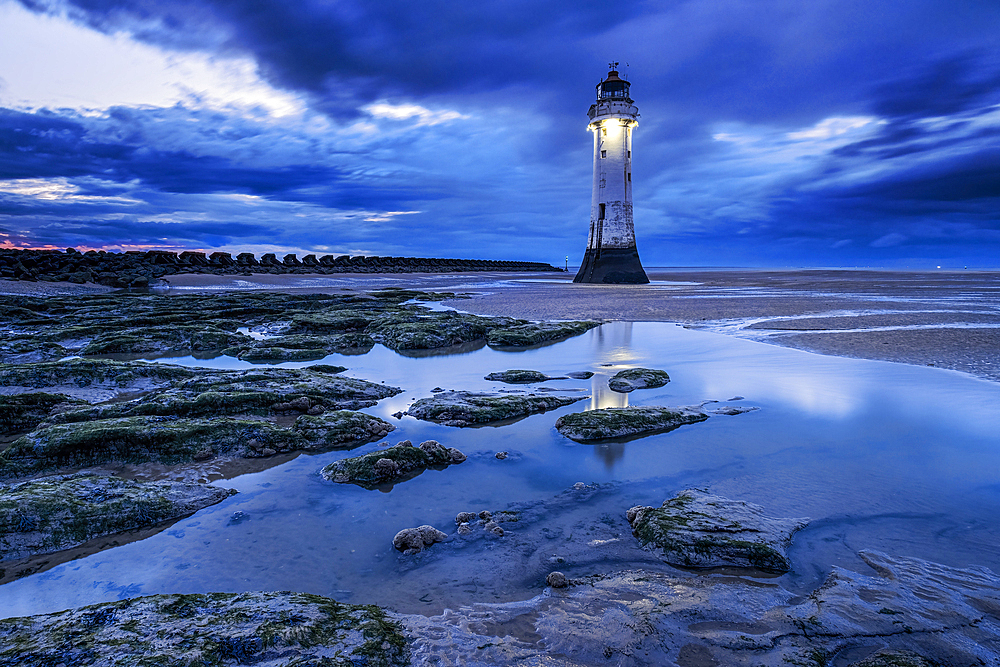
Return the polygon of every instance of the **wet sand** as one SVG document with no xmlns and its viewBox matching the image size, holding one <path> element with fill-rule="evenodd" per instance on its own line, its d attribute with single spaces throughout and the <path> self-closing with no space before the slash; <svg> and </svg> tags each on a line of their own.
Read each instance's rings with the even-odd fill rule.
<svg viewBox="0 0 1000 667">
<path fill-rule="evenodd" d="M 167 294 L 201 291 L 260 289 L 300 292 L 332 292 L 396 287 L 461 293 L 467 298 L 448 300 L 445 304 L 467 312 L 535 319 L 599 319 L 629 321 L 665 321 L 824 354 L 939 366 L 1000 382 L 1000 271 L 755 270 L 751 269 L 652 269 L 647 269 L 652 284 L 639 286 L 573 285 L 571 273 L 502 273 L 283 275 L 223 276 L 192 274 L 169 276 Z M 63 289 L 76 293 L 107 288 L 56 283 L 24 283 L 0 281 L 0 293 L 52 295 Z"/>
</svg>

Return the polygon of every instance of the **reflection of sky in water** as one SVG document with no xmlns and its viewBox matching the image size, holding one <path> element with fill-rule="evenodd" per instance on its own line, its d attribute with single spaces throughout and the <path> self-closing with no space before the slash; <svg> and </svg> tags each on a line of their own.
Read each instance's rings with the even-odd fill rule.
<svg viewBox="0 0 1000 667">
<path fill-rule="evenodd" d="M 683 487 L 698 486 L 722 495 L 760 503 L 777 516 L 811 516 L 816 522 L 796 537 L 791 553 L 796 573 L 785 577 L 786 585 L 815 580 L 834 563 L 855 567 L 854 552 L 868 547 L 960 566 L 979 564 L 999 570 L 1000 512 L 1000 385 L 941 369 L 821 356 L 662 323 L 610 323 L 569 341 L 533 350 L 506 353 L 485 348 L 448 356 L 406 357 L 379 346 L 364 356 L 331 355 L 322 362 L 348 366 L 346 374 L 402 387 L 406 391 L 366 411 L 398 424 L 390 441 L 434 439 L 468 453 L 469 461 L 442 471 L 430 470 L 386 493 L 324 482 L 316 472 L 331 461 L 377 449 L 377 445 L 300 457 L 270 470 L 217 483 L 242 492 L 145 540 L 106 551 L 0 587 L 5 615 L 20 615 L 152 593 L 259 590 L 302 590 L 356 602 L 406 606 L 419 582 L 411 561 L 393 552 L 390 539 L 399 529 L 429 523 L 451 532 L 457 511 L 503 508 L 512 502 L 549 499 L 578 481 L 616 483 L 618 491 L 594 511 L 617 516 L 634 504 L 657 504 Z M 664 434 L 623 443 L 584 446 L 565 439 L 552 428 L 557 416 L 582 409 L 631 405 L 694 405 L 706 400 L 726 401 L 742 395 L 734 404 L 759 406 L 761 410 L 738 416 L 720 416 Z M 553 412 L 532 416 L 507 426 L 459 429 L 389 416 L 437 387 L 461 390 L 560 391 L 592 398 Z M 673 380 L 663 388 L 620 394 L 606 390 L 608 377 L 632 365 L 665 369 Z M 589 380 L 557 380 L 538 385 L 505 385 L 484 380 L 486 373 L 518 368 L 539 370 L 553 376 L 586 369 L 596 374 Z M 435 583 L 435 604 L 466 602 L 482 594 L 448 580 Z M 206 360 L 182 357 L 162 361 L 223 368 L 249 368 L 252 364 L 225 357 Z M 463 556 L 444 556 L 454 582 L 476 580 L 480 573 L 463 573 Z M 235 511 L 246 512 L 247 521 L 228 523 Z M 492 456 L 503 449 L 512 455 L 503 462 Z"/>
</svg>

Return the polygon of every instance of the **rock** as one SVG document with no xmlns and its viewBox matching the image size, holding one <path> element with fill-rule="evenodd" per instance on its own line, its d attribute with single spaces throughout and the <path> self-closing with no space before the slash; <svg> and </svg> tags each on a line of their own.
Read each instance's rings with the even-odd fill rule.
<svg viewBox="0 0 1000 667">
<path fill-rule="evenodd" d="M 457 534 L 465 536 L 471 534 L 472 531 L 469 522 L 463 522 L 458 525 L 457 530 Z"/>
<path fill-rule="evenodd" d="M 37 429 L 12 443 L 0 461 L 0 477 L 23 476 L 59 466 L 83 467 L 110 462 L 132 463 L 150 461 L 172 464 L 194 460 L 194 455 L 208 449 L 240 455 L 248 455 L 250 451 L 245 442 L 251 437 L 274 444 L 274 448 L 287 450 L 305 444 L 304 439 L 295 432 L 261 421 L 225 418 L 209 420 L 201 419 L 171 419 L 163 417 L 130 417 L 54 425 Z"/>
<path fill-rule="evenodd" d="M 146 353 L 220 350 L 226 348 L 252 343 L 253 339 L 238 333 L 223 330 L 206 323 L 196 325 L 174 324 L 168 327 L 155 326 L 134 328 L 124 328 L 96 336 L 79 352 L 83 356 L 128 353 L 135 354 Z"/>
<path fill-rule="evenodd" d="M 468 523 L 477 519 L 477 515 L 471 512 L 461 512 L 457 514 L 455 520 L 456 524 Z"/>
<path fill-rule="evenodd" d="M 236 511 L 231 515 L 227 525 L 237 525 L 245 521 L 250 519 L 250 515 L 245 512 L 241 511 Z"/>
<path fill-rule="evenodd" d="M 57 613 L 0 620 L 0 666 L 9 667 L 16 665 L 229 665 L 264 664 L 276 667 L 337 664 L 388 667 L 410 665 L 408 641 L 398 620 L 374 605 L 345 605 L 328 598 L 305 593 L 250 592 L 171 595 L 159 595 L 109 602 Z"/>
<path fill-rule="evenodd" d="M 326 448 L 349 448 L 377 440 L 395 430 L 395 426 L 379 418 L 360 412 L 340 410 L 317 415 L 301 415 L 294 421 L 293 430 L 314 445 Z"/>
<path fill-rule="evenodd" d="M 761 408 L 754 406 L 721 406 L 710 411 L 712 414 L 733 416 L 758 410 Z"/>
<path fill-rule="evenodd" d="M 504 534 L 504 530 L 499 525 L 496 521 L 491 520 L 487 522 L 483 527 L 486 532 L 501 538 Z"/>
<path fill-rule="evenodd" d="M 419 419 L 458 427 L 504 420 L 542 412 L 571 404 L 589 397 L 583 396 L 568 397 L 558 396 L 536 396 L 506 395 L 468 392 L 443 392 L 431 397 L 419 399 L 408 410 L 408 414 Z"/>
<path fill-rule="evenodd" d="M 508 452 L 506 451 L 502 451 L 495 454 L 495 458 L 499 460 L 505 460 L 508 456 Z"/>
<path fill-rule="evenodd" d="M 276 362 L 317 360 L 326 357 L 328 353 L 324 348 L 302 349 L 291 349 L 275 346 L 256 346 L 242 351 L 230 356 L 235 356 L 241 360 L 253 362 L 260 361 Z M 224 350 L 228 352 L 232 350 Z"/>
<path fill-rule="evenodd" d="M 77 399 L 72 399 L 62 395 L 37 392 L 12 395 L 0 395 L 0 435 L 10 435 L 33 428 L 49 418 L 52 413 L 85 405 L 84 401 Z"/>
<path fill-rule="evenodd" d="M 566 322 L 553 322 L 527 323 L 490 330 L 487 340 L 489 347 L 524 347 L 563 340 L 567 338 L 582 334 L 595 327 L 600 326 L 601 322 L 595 321 L 570 321 Z"/>
<path fill-rule="evenodd" d="M 530 665 L 560 664 L 575 667 L 606 664 L 759 667 L 846 665 L 853 667 L 1000 664 L 1000 615 L 1000 579 L 986 568 L 952 568 L 916 559 L 894 558 L 875 552 L 860 552 L 860 557 L 874 569 L 867 575 L 836 567 L 823 585 L 805 597 L 785 591 L 780 585 L 730 576 L 679 577 L 648 569 L 587 576 L 556 596 L 547 591 L 531 599 L 507 603 L 474 603 L 433 616 L 412 615 L 401 618 L 415 653 L 425 664 Z M 504 637 L 525 622 L 529 623 L 525 634 Z"/>
<path fill-rule="evenodd" d="M 590 371 L 575 371 L 566 374 L 568 378 L 577 379 L 589 379 L 593 377 L 594 373 Z"/>
<path fill-rule="evenodd" d="M 708 419 L 708 415 L 698 410 L 682 407 L 649 407 L 606 408 L 564 415 L 555 421 L 555 428 L 563 435 L 577 442 L 590 442 L 623 437 L 641 437 L 669 431 L 686 424 L 696 423 Z"/>
<path fill-rule="evenodd" d="M 553 588 L 566 588 L 569 584 L 568 580 L 562 572 L 552 571 L 546 578 L 547 585 Z"/>
<path fill-rule="evenodd" d="M 432 545 L 447 539 L 447 535 L 440 531 L 429 525 L 423 525 L 416 528 L 410 528 L 399 531 L 393 539 L 393 547 L 407 555 L 415 554 Z"/>
<path fill-rule="evenodd" d="M 478 517 L 485 522 L 491 521 L 492 517 L 492 511 L 484 510 L 478 513 Z"/>
<path fill-rule="evenodd" d="M 237 491 L 203 484 L 187 484 L 175 482 L 142 482 L 89 473 L 51 476 L 13 484 L 0 484 L 0 562 L 68 549 L 94 538 L 147 527 L 191 514 L 204 507 L 218 503 Z"/>
<path fill-rule="evenodd" d="M 851 663 L 850 667 L 939 667 L 937 662 L 933 662 L 914 652 L 907 650 L 880 649 L 872 655 L 860 661 Z"/>
<path fill-rule="evenodd" d="M 464 454 L 455 449 L 445 448 L 435 441 L 428 441 L 415 448 L 407 440 L 395 446 L 361 456 L 337 461 L 325 467 L 321 472 L 325 479 L 340 483 L 353 483 L 368 487 L 389 482 L 397 482 L 413 476 L 432 466 L 446 466 L 464 461 Z"/>
<path fill-rule="evenodd" d="M 661 370 L 641 368 L 633 368 L 620 371 L 608 381 L 610 390 L 622 393 L 627 393 L 638 389 L 663 387 L 670 381 L 669 375 Z"/>
<path fill-rule="evenodd" d="M 665 560 L 675 566 L 701 568 L 730 566 L 756 569 L 771 573 L 783 573 L 791 569 L 785 551 L 794 532 L 807 525 L 808 519 L 777 519 L 765 516 L 761 507 L 747 502 L 731 500 L 691 489 L 665 501 L 660 508 L 638 506 L 629 509 L 626 516 L 635 535 L 643 545 L 661 550 Z"/>
<path fill-rule="evenodd" d="M 550 377 L 538 371 L 530 370 L 507 370 L 503 372 L 497 372 L 487 375 L 484 379 L 491 381 L 496 381 L 513 384 L 522 384 L 542 382 L 550 380 L 561 379 L 567 379 L 564 377 Z"/>
<path fill-rule="evenodd" d="M 397 419 L 397 420 L 401 420 L 404 415 L 403 411 L 398 411 L 394 413 L 393 412 L 391 416 Z"/>
</svg>

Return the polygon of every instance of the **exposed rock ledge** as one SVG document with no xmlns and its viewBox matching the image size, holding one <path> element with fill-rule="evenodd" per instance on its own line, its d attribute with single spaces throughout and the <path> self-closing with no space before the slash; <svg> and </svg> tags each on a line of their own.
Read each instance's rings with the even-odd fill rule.
<svg viewBox="0 0 1000 667">
<path fill-rule="evenodd" d="M 497 394 L 449 391 L 440 393 L 428 398 L 418 399 L 406 413 L 418 419 L 460 427 L 512 419 L 546 411 L 565 406 L 588 397 L 584 396 L 568 397 L 564 396 L 506 395 Z"/>
<path fill-rule="evenodd" d="M 519 666 L 648 665 L 767 667 L 842 665 L 846 667 L 954 665 L 996 665 L 1000 659 L 1000 578 L 985 568 L 960 569 L 868 551 L 859 554 L 873 571 L 863 575 L 836 567 L 821 587 L 803 599 L 774 584 L 725 575 L 677 576 L 642 570 L 589 577 L 518 603 L 473 605 L 432 617 L 392 614 L 373 606 L 345 605 L 326 598 L 299 593 L 261 593 L 152 596 L 100 604 L 69 611 L 0 621 L 0 667 L 30 664 L 127 665 L 253 664 L 274 667 L 338 664 Z"/>
</svg>

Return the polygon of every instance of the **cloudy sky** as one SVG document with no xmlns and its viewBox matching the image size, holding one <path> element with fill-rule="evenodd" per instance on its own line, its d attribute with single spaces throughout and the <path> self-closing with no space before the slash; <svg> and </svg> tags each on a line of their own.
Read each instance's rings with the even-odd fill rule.
<svg viewBox="0 0 1000 667">
<path fill-rule="evenodd" d="M 647 266 L 777 266 L 1000 267 L 1000 2 L 993 0 L 679 0 L 600 2 L 589 0 L 480 0 L 473 2 L 378 0 L 0 0 L 0 246 L 207 250 L 460 257 L 580 263 L 589 219 L 592 144 L 585 115 L 609 60 L 621 61 L 642 117 L 634 138 L 635 225 L 640 255 Z"/>
</svg>

